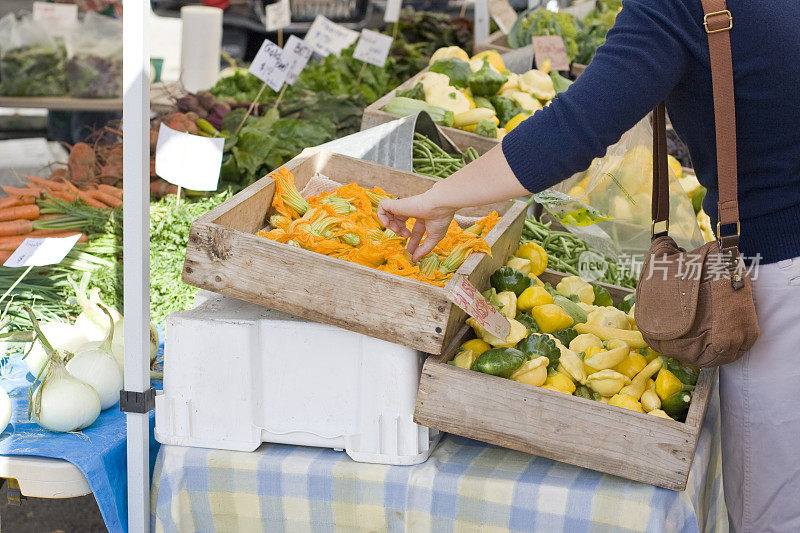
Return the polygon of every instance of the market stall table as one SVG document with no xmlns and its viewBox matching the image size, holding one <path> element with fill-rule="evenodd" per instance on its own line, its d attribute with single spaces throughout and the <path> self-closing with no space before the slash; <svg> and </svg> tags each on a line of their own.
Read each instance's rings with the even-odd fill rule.
<svg viewBox="0 0 800 533">
<path fill-rule="evenodd" d="M 88 428 L 79 432 L 59 434 L 47 431 L 27 419 L 28 393 L 32 379 L 19 352 L 11 355 L 2 376 L 2 385 L 9 394 L 12 404 L 12 416 L 10 425 L 0 436 L 0 477 L 17 480 L 22 496 L 57 498 L 73 497 L 93 492 L 107 527 L 112 532 L 127 531 L 126 486 L 126 464 L 125 453 L 126 439 L 124 414 L 115 407 L 103 411 L 98 419 Z M 152 462 L 159 444 L 151 437 L 150 445 Z M 151 413 L 151 436 L 154 417 Z"/>
<path fill-rule="evenodd" d="M 685 491 L 677 492 L 642 484 L 459 437 L 446 436 L 427 462 L 409 467 L 356 463 L 341 452 L 312 448 L 265 444 L 251 453 L 168 446 L 162 446 L 155 466 L 151 496 L 152 530 L 158 532 L 199 531 L 303 531 L 307 530 L 424 531 L 472 530 L 632 532 L 726 532 L 728 528 L 722 489 L 719 418 L 719 401 L 716 393 L 709 408 Z"/>
</svg>

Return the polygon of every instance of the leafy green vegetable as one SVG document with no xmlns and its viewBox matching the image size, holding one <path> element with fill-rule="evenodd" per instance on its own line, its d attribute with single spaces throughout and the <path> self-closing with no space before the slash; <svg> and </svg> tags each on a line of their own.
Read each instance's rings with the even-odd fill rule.
<svg viewBox="0 0 800 533">
<path fill-rule="evenodd" d="M 587 64 L 591 61 L 597 49 L 605 42 L 607 33 L 614 24 L 616 16 L 621 7 L 621 0 L 597 0 L 595 8 L 590 11 L 583 20 L 579 31 L 576 37 L 578 52 L 575 60 L 580 63 Z"/>
<path fill-rule="evenodd" d="M 552 35 L 557 35 L 563 38 L 569 59 L 574 60 L 578 53 L 578 46 L 576 40 L 579 28 L 573 15 L 561 12 L 555 13 L 543 8 L 531 8 L 520 14 L 508 36 L 508 41 L 512 48 L 519 48 L 529 45 L 533 36 Z"/>
<path fill-rule="evenodd" d="M 0 94 L 8 96 L 62 96 L 67 93 L 66 50 L 63 46 L 53 46 L 40 44 L 3 50 L 0 62 Z"/>
</svg>

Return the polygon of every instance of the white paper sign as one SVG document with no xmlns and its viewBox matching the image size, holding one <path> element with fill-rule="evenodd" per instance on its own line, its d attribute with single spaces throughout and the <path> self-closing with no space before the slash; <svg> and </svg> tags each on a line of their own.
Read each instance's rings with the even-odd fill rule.
<svg viewBox="0 0 800 533">
<path fill-rule="evenodd" d="M 193 135 L 172 129 L 162 123 L 160 127 L 156 150 L 156 174 L 170 183 L 190 190 L 205 191 L 217 190 L 223 153 L 224 138 L 211 138 Z"/>
<path fill-rule="evenodd" d="M 267 39 L 262 44 L 248 71 L 263 81 L 276 92 L 280 90 L 286 79 L 288 69 L 288 65 L 283 56 L 283 50 L 278 46 Z"/>
<path fill-rule="evenodd" d="M 359 33 L 339 25 L 333 22 L 321 15 L 317 15 L 306 35 L 304 40 L 311 48 L 315 52 L 324 57 L 333 54 L 338 56 L 342 49 L 352 45 L 359 37 Z"/>
<path fill-rule="evenodd" d="M 266 15 L 265 19 L 267 31 L 275 31 L 290 25 L 291 21 L 291 10 L 289 0 L 279 0 L 278 2 L 266 5 Z"/>
<path fill-rule="evenodd" d="M 45 25 L 50 26 L 67 27 L 77 22 L 78 8 L 77 4 L 57 4 L 53 3 L 37 1 L 33 3 L 32 15 L 32 19 Z"/>
<path fill-rule="evenodd" d="M 16 267 L 43 266 L 60 263 L 78 241 L 80 237 L 79 232 L 75 235 L 70 237 L 58 238 L 27 238 L 22 243 L 4 263 L 4 267 Z"/>
<path fill-rule="evenodd" d="M 488 6 L 489 12 L 491 17 L 496 23 L 501 32 L 507 35 L 511 30 L 517 19 L 517 13 L 510 4 L 508 0 L 490 0 Z"/>
<path fill-rule="evenodd" d="M 399 17 L 402 4 L 402 0 L 387 0 L 386 3 L 384 17 L 384 21 L 388 23 L 395 23 L 399 21 Z"/>
<path fill-rule="evenodd" d="M 392 45 L 393 41 L 392 37 L 365 28 L 362 32 L 353 54 L 354 58 L 367 63 L 380 67 L 384 66 Z"/>
<path fill-rule="evenodd" d="M 306 65 L 312 54 L 312 49 L 301 39 L 292 34 L 288 39 L 283 50 L 283 60 L 288 64 L 286 78 L 285 82 L 289 85 L 293 85 Z"/>
</svg>

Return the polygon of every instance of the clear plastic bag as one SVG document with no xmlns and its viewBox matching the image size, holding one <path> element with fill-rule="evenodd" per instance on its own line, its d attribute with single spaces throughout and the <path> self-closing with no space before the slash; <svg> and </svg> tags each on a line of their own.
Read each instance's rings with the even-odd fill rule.
<svg viewBox="0 0 800 533">
<path fill-rule="evenodd" d="M 552 188 L 535 195 L 535 199 L 572 233 L 581 237 L 592 247 L 616 259 L 622 256 L 643 256 L 649 249 L 651 238 L 652 156 L 652 128 L 648 117 L 626 132 L 617 143 L 609 147 L 604 157 L 596 159 L 586 171 L 573 176 Z M 670 222 L 669 233 L 680 246 L 690 250 L 701 246 L 704 242 L 691 202 L 670 168 L 669 188 L 670 194 Z"/>
<path fill-rule="evenodd" d="M 0 19 L 0 47 L 2 47 L 0 59 L 0 95 L 31 97 L 40 96 L 64 96 L 67 92 L 66 59 L 67 55 L 64 43 L 60 38 L 54 37 L 47 27 L 35 21 L 28 15 L 18 19 L 12 13 Z"/>
<path fill-rule="evenodd" d="M 120 20 L 90 12 L 89 11 L 68 38 L 69 59 L 67 63 L 67 71 L 70 95 L 79 98 L 117 98 L 122 96 L 122 24 Z"/>
</svg>

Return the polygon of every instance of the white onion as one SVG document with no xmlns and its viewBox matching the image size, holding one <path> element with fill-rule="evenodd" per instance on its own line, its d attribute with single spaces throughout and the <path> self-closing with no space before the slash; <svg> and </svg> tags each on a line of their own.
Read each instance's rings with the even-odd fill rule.
<svg viewBox="0 0 800 533">
<path fill-rule="evenodd" d="M 115 333 L 114 320 L 111 314 L 105 307 L 101 307 L 102 311 L 106 314 L 109 328 L 105 339 L 100 345 L 85 348 L 79 351 L 68 361 L 66 368 L 73 376 L 93 387 L 100 397 L 101 409 L 104 410 L 116 404 L 119 399 L 119 392 L 123 386 L 123 375 L 119 365 L 112 352 L 112 342 Z"/>
<path fill-rule="evenodd" d="M 34 382 L 30 408 L 37 423 L 44 428 L 58 432 L 68 432 L 86 428 L 95 421 L 100 412 L 101 405 L 99 395 L 91 386 L 71 375 L 66 369 L 62 355 L 53 348 L 41 330 L 32 310 L 26 306 L 25 308 L 29 315 L 38 339 L 48 356 L 49 364 L 46 370 L 46 375 Z"/>
<path fill-rule="evenodd" d="M 61 352 L 67 351 L 73 352 L 88 342 L 86 335 L 80 329 L 66 323 L 58 322 L 48 322 L 40 325 L 40 328 L 54 349 Z M 48 359 L 48 355 L 42 346 L 40 341 L 36 340 L 33 345 L 30 352 L 24 360 L 30 372 L 34 377 L 38 376 L 42 369 L 47 363 Z"/>
<path fill-rule="evenodd" d="M 0 386 L 0 434 L 4 431 L 10 422 L 12 414 L 12 407 L 10 399 L 6 391 Z"/>
</svg>

